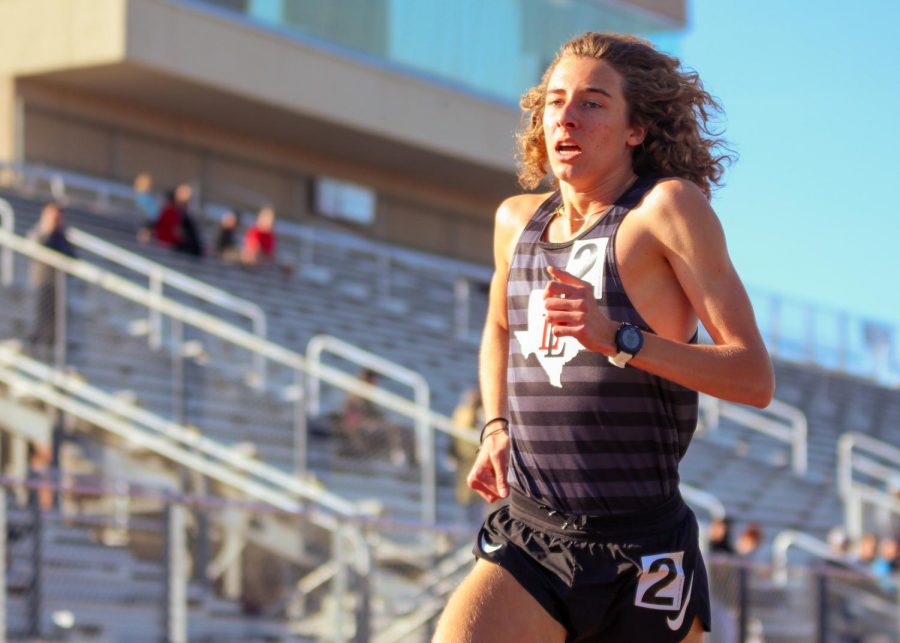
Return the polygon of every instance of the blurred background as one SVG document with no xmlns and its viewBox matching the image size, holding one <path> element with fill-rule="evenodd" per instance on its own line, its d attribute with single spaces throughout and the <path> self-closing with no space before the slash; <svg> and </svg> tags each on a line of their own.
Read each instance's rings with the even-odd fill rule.
<svg viewBox="0 0 900 643">
<path fill-rule="evenodd" d="M 113 0 L 5 0 L 0 3 L 0 557 L 0 636 L 20 641 L 427 641 L 445 600 L 472 565 L 471 539 L 486 508 L 464 486 L 483 420 L 477 393 L 477 351 L 491 269 L 492 218 L 498 202 L 517 191 L 514 143 L 520 94 L 536 82 L 562 42 L 588 29 L 643 35 L 696 70 L 726 111 L 719 123 L 740 158 L 712 198 L 776 366 L 776 400 L 762 411 L 703 397 L 699 430 L 682 466 L 682 490 L 701 522 L 713 593 L 714 641 L 900 641 L 897 538 L 900 533 L 900 306 L 892 285 L 900 272 L 898 224 L 887 203 L 899 133 L 891 117 L 900 110 L 897 29 L 900 12 L 891 2 L 761 2 L 739 7 L 707 0 Z"/>
</svg>

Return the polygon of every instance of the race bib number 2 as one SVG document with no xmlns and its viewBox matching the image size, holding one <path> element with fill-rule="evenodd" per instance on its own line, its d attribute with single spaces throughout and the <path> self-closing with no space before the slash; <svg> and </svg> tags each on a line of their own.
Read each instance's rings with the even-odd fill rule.
<svg viewBox="0 0 900 643">
<path fill-rule="evenodd" d="M 657 610 L 672 611 L 677 611 L 681 610 L 685 576 L 683 566 L 684 551 L 651 555 L 641 557 L 642 571 L 639 580 L 635 600 L 635 606 Z"/>
</svg>

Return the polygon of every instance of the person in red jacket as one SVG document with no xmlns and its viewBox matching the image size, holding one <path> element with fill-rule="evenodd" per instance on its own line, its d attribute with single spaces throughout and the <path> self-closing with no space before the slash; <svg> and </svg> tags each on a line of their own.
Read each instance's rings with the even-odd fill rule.
<svg viewBox="0 0 900 643">
<path fill-rule="evenodd" d="M 248 266 L 257 266 L 263 264 L 275 263 L 276 240 L 273 230 L 275 218 L 274 210 L 269 206 L 261 208 L 257 216 L 256 223 L 248 230 L 245 236 L 242 253 L 242 262 Z"/>
<path fill-rule="evenodd" d="M 181 210 L 178 204 L 177 194 L 177 190 L 171 190 L 166 193 L 166 200 L 158 215 L 156 220 L 153 224 L 153 237 L 160 243 L 167 246 L 174 246 L 180 241 L 181 214 Z"/>
</svg>

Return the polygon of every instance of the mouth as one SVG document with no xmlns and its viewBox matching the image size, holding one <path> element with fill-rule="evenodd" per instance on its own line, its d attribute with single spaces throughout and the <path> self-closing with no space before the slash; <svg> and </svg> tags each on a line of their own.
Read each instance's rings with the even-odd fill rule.
<svg viewBox="0 0 900 643">
<path fill-rule="evenodd" d="M 567 140 L 557 141 L 554 148 L 559 158 L 563 159 L 572 158 L 582 152 L 581 147 L 573 141 Z"/>
</svg>

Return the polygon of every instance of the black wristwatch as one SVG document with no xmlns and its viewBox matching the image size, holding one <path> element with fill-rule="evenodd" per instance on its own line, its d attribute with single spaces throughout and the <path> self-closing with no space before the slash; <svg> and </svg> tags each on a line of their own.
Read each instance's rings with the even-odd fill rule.
<svg viewBox="0 0 900 643">
<path fill-rule="evenodd" d="M 619 327 L 615 335 L 615 342 L 617 354 L 608 358 L 610 363 L 620 368 L 624 368 L 628 361 L 632 359 L 641 349 L 644 342 L 643 333 L 640 328 L 632 324 L 626 323 L 622 323 Z"/>
</svg>

